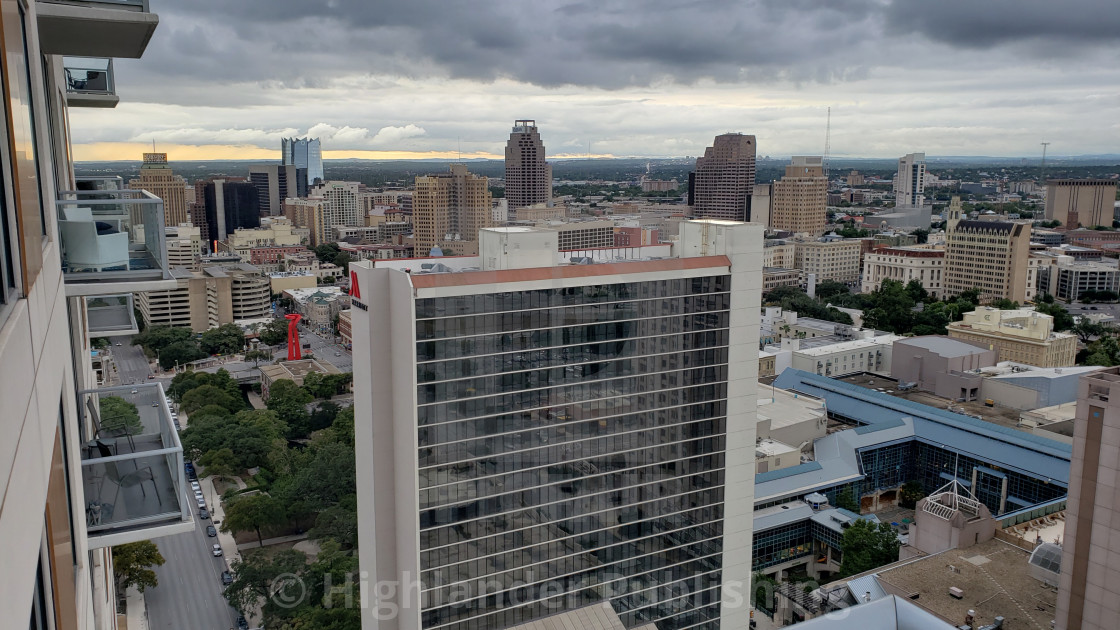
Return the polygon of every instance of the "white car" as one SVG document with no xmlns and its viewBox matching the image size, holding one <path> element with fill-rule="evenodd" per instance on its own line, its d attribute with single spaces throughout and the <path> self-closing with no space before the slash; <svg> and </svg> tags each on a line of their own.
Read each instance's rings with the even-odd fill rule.
<svg viewBox="0 0 1120 630">
<path fill-rule="evenodd" d="M 198 507 L 201 508 L 206 507 L 206 504 L 204 498 L 200 496 L 196 496 L 196 499 Z"/>
<path fill-rule="evenodd" d="M 195 481 L 192 481 L 191 484 L 192 489 L 194 490 L 196 494 L 200 494 L 200 486 L 199 482 Z"/>
<path fill-rule="evenodd" d="M 212 548 L 212 552 L 213 556 L 218 557 L 222 556 L 223 554 L 220 544 L 215 543 Z"/>
</svg>

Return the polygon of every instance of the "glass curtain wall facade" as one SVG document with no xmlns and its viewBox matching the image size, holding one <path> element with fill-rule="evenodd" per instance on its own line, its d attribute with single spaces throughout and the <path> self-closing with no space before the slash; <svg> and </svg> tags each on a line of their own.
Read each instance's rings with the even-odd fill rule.
<svg viewBox="0 0 1120 630">
<path fill-rule="evenodd" d="M 628 628 L 655 622 L 660 630 L 719 627 L 731 276 L 719 276 L 486 294 L 416 300 L 421 598 L 423 627 L 459 630 L 506 627 L 608 600 Z"/>
</svg>

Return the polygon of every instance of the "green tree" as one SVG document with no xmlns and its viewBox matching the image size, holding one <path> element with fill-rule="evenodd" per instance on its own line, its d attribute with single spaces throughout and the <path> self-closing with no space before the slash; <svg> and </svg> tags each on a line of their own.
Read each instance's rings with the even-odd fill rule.
<svg viewBox="0 0 1120 630">
<path fill-rule="evenodd" d="M 253 361 L 254 367 L 258 366 L 259 361 L 263 360 L 268 361 L 272 361 L 272 355 L 270 352 L 262 350 L 252 350 L 245 353 L 243 357 L 245 361 Z"/>
<path fill-rule="evenodd" d="M 221 526 L 222 531 L 227 532 L 255 531 L 258 538 L 259 545 L 263 547 L 262 529 L 282 525 L 286 520 L 285 509 L 281 503 L 267 494 L 260 493 L 238 497 L 225 504 L 225 516 Z"/>
<path fill-rule="evenodd" d="M 849 488 L 844 488 L 837 493 L 835 502 L 836 507 L 848 510 L 858 514 L 860 511 L 860 506 L 858 501 L 854 496 L 852 492 Z"/>
<path fill-rule="evenodd" d="M 896 534 L 888 523 L 874 523 L 868 520 L 861 519 L 852 523 L 844 532 L 841 545 L 842 551 L 841 576 L 852 576 L 897 561 L 900 545 Z"/>
<path fill-rule="evenodd" d="M 199 457 L 198 462 L 204 469 L 206 475 L 221 478 L 226 478 L 235 475 L 239 470 L 239 460 L 231 448 L 223 448 L 218 450 L 211 450 L 204 453 Z"/>
<path fill-rule="evenodd" d="M 335 259 L 341 252 L 341 250 L 337 243 L 328 243 L 318 246 L 313 250 L 320 262 L 329 262 L 333 263 Z"/>
<path fill-rule="evenodd" d="M 235 324 L 224 324 L 216 328 L 210 329 L 202 333 L 200 344 L 202 351 L 208 354 L 234 354 L 241 351 L 245 344 L 245 336 L 241 328 Z"/>
<path fill-rule="evenodd" d="M 287 340 L 288 328 L 288 321 L 285 319 L 273 319 L 259 329 L 258 334 L 258 338 L 261 343 L 270 346 L 274 346 L 282 344 Z"/>
<path fill-rule="evenodd" d="M 1046 302 L 1045 301 L 1035 305 L 1035 311 L 1052 316 L 1053 317 L 1054 331 L 1067 331 L 1073 328 L 1075 322 L 1073 318 L 1066 309 L 1054 301 Z"/>
<path fill-rule="evenodd" d="M 137 435 L 143 431 L 143 425 L 139 416 L 138 410 L 135 404 L 117 396 L 101 396 L 98 404 L 100 415 L 100 429 L 114 433 Z"/>
<path fill-rule="evenodd" d="M 1091 339 L 1098 337 L 1104 334 L 1106 330 L 1104 326 L 1093 321 L 1085 317 L 1081 317 L 1069 331 L 1072 332 L 1078 336 L 1082 343 L 1088 344 Z"/>
<path fill-rule="evenodd" d="M 165 561 L 156 545 L 149 540 L 133 542 L 112 547 L 113 570 L 118 592 L 123 592 L 129 587 L 134 586 L 142 593 L 149 587 L 158 587 L 158 579 L 152 567 L 164 565 Z"/>
<path fill-rule="evenodd" d="M 189 415 L 196 410 L 208 405 L 216 405 L 224 408 L 232 414 L 244 408 L 244 402 L 240 397 L 235 398 L 225 391 L 214 385 L 206 385 L 197 387 L 181 397 L 180 410 Z"/>
<path fill-rule="evenodd" d="M 914 509 L 916 506 L 916 502 L 925 496 L 924 488 L 920 482 L 914 481 L 907 481 L 902 487 L 899 494 L 900 500 L 900 506 L 907 509 Z"/>
<path fill-rule="evenodd" d="M 275 602 L 271 596 L 274 582 L 278 577 L 286 575 L 298 575 L 306 569 L 307 556 L 301 552 L 291 549 L 287 549 L 273 554 L 244 554 L 241 561 L 234 561 L 232 566 L 234 582 L 225 589 L 224 594 L 230 605 L 242 613 L 261 607 L 266 616 L 276 613 Z"/>
<path fill-rule="evenodd" d="M 924 244 L 928 242 L 929 230 L 922 229 L 918 229 L 911 232 L 916 238 L 916 244 Z"/>
<path fill-rule="evenodd" d="M 1020 307 L 1019 303 L 1006 298 L 1001 298 L 991 303 L 990 306 L 1002 310 L 1014 310 Z"/>
<path fill-rule="evenodd" d="M 930 296 L 920 281 L 916 279 L 911 279 L 904 287 L 907 294 L 914 302 L 924 302 L 928 300 Z"/>
<path fill-rule="evenodd" d="M 345 253 L 340 253 L 331 260 L 336 266 L 341 267 L 341 271 L 344 275 L 348 273 L 348 266 L 353 260 L 349 254 Z"/>
<path fill-rule="evenodd" d="M 192 339 L 173 343 L 163 348 L 159 354 L 159 366 L 165 370 L 203 358 L 207 356 Z"/>
<path fill-rule="evenodd" d="M 831 297 L 850 293 L 849 287 L 843 283 L 833 280 L 826 280 L 817 284 L 815 291 L 817 298 L 822 301 L 826 301 Z"/>
<path fill-rule="evenodd" d="M 338 504 L 327 508 L 318 514 L 315 521 L 315 525 L 308 533 L 312 539 L 323 539 L 328 538 L 338 541 L 344 548 L 353 548 L 357 546 L 357 539 L 358 525 L 356 512 L 357 502 L 356 495 L 348 495 L 341 498 Z"/>
<path fill-rule="evenodd" d="M 153 356 L 157 351 L 161 351 L 166 347 L 179 342 L 192 341 L 192 335 L 190 330 L 185 328 L 176 328 L 160 325 L 148 327 L 144 332 L 133 337 L 132 345 L 140 345 Z"/>
<path fill-rule="evenodd" d="M 313 399 L 312 395 L 289 379 L 282 379 L 275 382 L 270 386 L 268 399 L 266 403 L 268 409 L 274 412 L 279 419 L 290 426 L 295 426 L 305 424 L 308 413 L 306 407 Z"/>
</svg>

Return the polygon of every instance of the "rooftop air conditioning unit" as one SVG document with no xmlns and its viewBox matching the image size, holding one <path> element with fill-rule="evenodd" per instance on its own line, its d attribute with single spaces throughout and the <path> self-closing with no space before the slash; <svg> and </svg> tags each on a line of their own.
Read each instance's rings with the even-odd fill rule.
<svg viewBox="0 0 1120 630">
<path fill-rule="evenodd" d="M 963 599 L 964 593 L 960 588 L 956 587 L 950 587 L 948 590 L 950 596 L 956 599 Z"/>
</svg>

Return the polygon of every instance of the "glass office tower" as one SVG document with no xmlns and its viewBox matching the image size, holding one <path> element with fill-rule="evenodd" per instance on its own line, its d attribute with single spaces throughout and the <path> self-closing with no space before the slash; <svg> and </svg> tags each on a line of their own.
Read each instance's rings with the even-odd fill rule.
<svg viewBox="0 0 1120 630">
<path fill-rule="evenodd" d="M 753 477 L 737 467 L 729 474 L 729 433 L 753 442 L 756 358 L 741 369 L 733 404 L 731 366 L 746 347 L 757 348 L 757 328 L 735 327 L 734 297 L 751 302 L 746 258 L 738 269 L 722 254 L 617 263 L 556 265 L 555 232 L 496 227 L 480 234 L 480 269 L 462 269 L 412 260 L 410 269 L 355 266 L 355 374 L 368 362 L 374 384 L 355 401 L 360 425 L 368 421 L 369 435 L 359 429 L 359 507 L 363 569 L 379 577 L 411 574 L 418 579 L 413 623 L 368 621 L 368 628 L 411 627 L 456 629 L 503 628 L 608 601 L 628 629 L 655 623 L 658 629 L 721 628 L 729 483 L 736 505 L 753 493 Z M 737 546 L 733 563 L 750 562 L 748 516 L 745 548 Z M 762 232 L 759 226 L 709 221 L 714 227 Z M 518 252 L 534 258 L 507 265 Z M 742 523 L 735 523 L 737 542 L 742 540 Z M 745 470 L 753 472 L 753 449 Z"/>
</svg>

